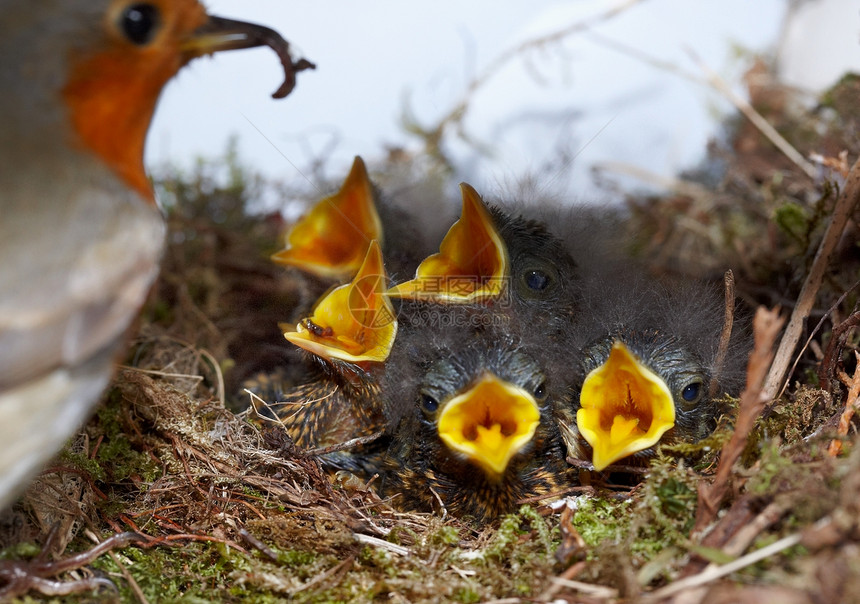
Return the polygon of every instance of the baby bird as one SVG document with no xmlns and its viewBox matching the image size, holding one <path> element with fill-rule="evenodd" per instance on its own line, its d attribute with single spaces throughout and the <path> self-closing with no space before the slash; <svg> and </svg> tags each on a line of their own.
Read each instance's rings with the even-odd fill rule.
<svg viewBox="0 0 860 604">
<path fill-rule="evenodd" d="M 384 252 L 388 270 L 397 275 L 412 273 L 421 258 L 432 250 L 425 240 L 434 235 L 436 229 L 431 225 L 419 224 L 392 201 L 384 197 L 370 179 L 366 166 L 361 157 L 356 156 L 350 171 L 338 192 L 320 200 L 292 226 L 286 235 L 286 247 L 272 256 L 274 263 L 298 269 L 309 299 L 314 301 L 333 284 L 343 284 L 353 278 L 364 260 L 371 242 L 376 240 Z M 298 308 L 298 312 L 305 312 L 307 308 Z"/>
<path fill-rule="evenodd" d="M 370 244 L 363 262 L 352 281 L 331 291 L 316 304 L 311 314 L 294 326 L 285 326 L 285 338 L 308 353 L 321 371 L 311 383 L 285 392 L 273 409 L 294 442 L 301 447 L 322 447 L 339 443 L 371 433 L 382 427 L 382 407 L 378 404 L 379 390 L 375 376 L 391 352 L 398 331 L 398 323 L 391 303 L 384 294 L 387 282 L 380 246 L 374 239 Z"/>
<path fill-rule="evenodd" d="M 714 431 L 719 410 L 718 399 L 726 394 L 739 392 L 743 380 L 747 346 L 744 319 L 738 320 L 723 356 L 719 353 L 724 317 L 724 297 L 718 289 L 699 283 L 665 283 L 626 267 L 607 265 L 607 272 L 584 277 L 583 312 L 573 329 L 571 347 L 581 350 L 572 373 L 570 407 L 560 410 L 559 423 L 568 447 L 568 455 L 576 459 L 591 459 L 595 469 L 600 470 L 628 456 L 649 456 L 658 442 L 697 441 Z"/>
<path fill-rule="evenodd" d="M 461 304 L 482 303 L 491 306 L 495 312 L 506 315 L 534 315 L 540 313 L 550 326 L 575 312 L 578 302 L 578 267 L 559 239 L 553 236 L 541 223 L 488 206 L 470 185 L 463 183 L 461 187 L 462 199 L 462 216 L 450 229 L 440 245 L 438 253 L 429 256 L 420 263 L 413 279 L 396 285 L 389 290 L 388 295 L 397 298 L 441 304 Z"/>
<path fill-rule="evenodd" d="M 382 496 L 392 496 L 394 504 L 403 508 L 430 511 L 441 508 L 456 516 L 468 516 L 482 523 L 515 510 L 522 499 L 545 495 L 549 498 L 569 484 L 570 471 L 565 461 L 565 449 L 553 412 L 566 393 L 523 346 L 503 328 L 465 327 L 428 332 L 424 341 L 405 351 L 386 368 L 383 389 L 390 425 L 390 447 L 373 467 L 380 475 L 378 490 Z"/>
</svg>

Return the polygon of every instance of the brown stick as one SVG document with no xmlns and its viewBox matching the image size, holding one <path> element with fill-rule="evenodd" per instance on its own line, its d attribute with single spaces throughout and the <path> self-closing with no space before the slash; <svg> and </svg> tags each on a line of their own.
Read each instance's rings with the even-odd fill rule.
<svg viewBox="0 0 860 604">
<path fill-rule="evenodd" d="M 850 422 L 857 408 L 858 402 L 858 397 L 860 397 L 860 354 L 855 350 L 855 355 L 857 363 L 851 384 L 845 403 L 845 408 L 840 418 L 838 429 L 838 434 L 843 436 L 847 434 Z M 837 439 L 833 439 L 829 447 L 828 452 L 829 456 L 834 456 L 838 455 L 842 448 L 842 441 Z"/>
<path fill-rule="evenodd" d="M 765 391 L 771 399 L 778 397 L 784 388 L 783 380 L 802 331 L 804 323 L 813 306 L 831 257 L 844 230 L 850 216 L 860 200 L 860 159 L 853 165 L 834 208 L 833 214 L 814 259 L 810 270 L 779 346 L 765 385 Z"/>
<path fill-rule="evenodd" d="M 739 410 L 734 432 L 730 440 L 723 447 L 713 483 L 700 483 L 698 494 L 697 519 L 692 533 L 698 533 L 713 521 L 728 489 L 732 469 L 745 447 L 747 440 L 756 420 L 770 398 L 762 388 L 762 384 L 773 357 L 772 349 L 777 336 L 784 323 L 784 318 L 780 317 L 777 309 L 769 310 L 759 306 L 754 319 L 754 347 L 748 364 L 746 386 L 740 397 Z"/>
<path fill-rule="evenodd" d="M 836 372 L 836 367 L 840 359 L 844 344 L 851 330 L 860 324 L 860 312 L 855 312 L 838 325 L 833 326 L 831 335 L 818 371 L 819 382 L 824 389 L 832 393 L 831 378 Z M 836 304 L 841 304 L 848 292 L 847 292 L 840 297 Z M 832 307 L 828 313 L 832 313 L 833 309 Z"/>
<path fill-rule="evenodd" d="M 724 275 L 725 297 L 724 323 L 720 338 L 719 346 L 717 355 L 714 365 L 714 369 L 709 391 L 709 398 L 715 397 L 719 387 L 722 370 L 729 345 L 733 328 L 735 299 L 734 288 L 735 281 L 732 269 L 728 270 Z"/>
</svg>

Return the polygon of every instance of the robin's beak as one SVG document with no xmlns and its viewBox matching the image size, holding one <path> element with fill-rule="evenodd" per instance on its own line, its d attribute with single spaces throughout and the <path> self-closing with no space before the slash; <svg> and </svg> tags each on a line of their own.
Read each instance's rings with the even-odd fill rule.
<svg viewBox="0 0 860 604">
<path fill-rule="evenodd" d="M 338 193 L 321 200 L 300 220 L 291 229 L 287 235 L 287 248 L 271 256 L 272 260 L 281 264 L 293 266 L 321 277 L 344 281 L 354 276 L 364 260 L 370 243 L 374 239 L 381 241 L 383 228 L 374 203 L 373 191 L 364 163 L 360 157 L 356 157 L 350 172 Z"/>
<path fill-rule="evenodd" d="M 285 81 L 272 96 L 276 98 L 286 97 L 296 85 L 296 73 L 306 69 L 315 69 L 315 65 L 303 58 L 294 61 L 289 50 L 289 43 L 275 31 L 265 26 L 213 16 L 210 15 L 205 23 L 195 31 L 193 35 L 184 41 L 180 49 L 186 62 L 198 57 L 226 50 L 235 50 L 265 46 L 270 47 L 279 56 L 285 72 Z"/>
<path fill-rule="evenodd" d="M 485 373 L 479 381 L 465 392 L 449 400 L 440 413 L 437 422 L 438 435 L 450 449 L 462 454 L 485 471 L 489 478 L 498 479 L 503 474 L 509 462 L 533 437 L 540 419 L 540 411 L 534 399 L 528 392 L 501 379 L 490 373 Z"/>
<path fill-rule="evenodd" d="M 636 359 L 623 343 L 616 341 L 606 362 L 590 372 L 583 383 L 580 399 L 580 408 L 577 413 L 577 424 L 580 432 L 593 449 L 593 466 L 599 471 L 618 460 L 656 444 L 664 433 L 673 427 L 675 420 L 675 409 L 671 393 L 664 381 Z"/>
<path fill-rule="evenodd" d="M 392 304 L 385 294 L 387 280 L 379 244 L 375 240 L 370 243 L 366 258 L 352 282 L 334 289 L 318 301 L 310 317 L 302 320 L 293 328 L 284 334 L 287 340 L 312 353 L 326 359 L 336 359 L 356 363 L 368 361 L 381 362 L 386 360 L 392 348 L 397 331 L 397 323 Z"/>
<path fill-rule="evenodd" d="M 461 183 L 463 206 L 461 217 L 450 229 L 441 243 L 439 253 L 429 256 L 418 267 L 415 278 L 394 287 L 387 294 L 394 297 L 450 303 L 471 303 L 495 297 L 501 294 L 508 271 L 507 249 L 496 229 L 492 218 L 479 195 L 469 184 Z"/>
</svg>

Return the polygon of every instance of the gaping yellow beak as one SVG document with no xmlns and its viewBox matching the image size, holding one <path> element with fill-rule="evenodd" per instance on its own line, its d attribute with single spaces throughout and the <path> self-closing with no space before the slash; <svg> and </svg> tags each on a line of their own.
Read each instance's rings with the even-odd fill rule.
<svg viewBox="0 0 860 604">
<path fill-rule="evenodd" d="M 501 295 L 508 272 L 508 260 L 507 249 L 496 229 L 492 218 L 478 193 L 469 184 L 461 183 L 463 205 L 461 217 L 450 229 L 440 245 L 439 253 L 429 256 L 418 267 L 415 278 L 394 287 L 388 291 L 388 296 L 448 303 L 471 303 Z"/>
<path fill-rule="evenodd" d="M 532 439 L 540 419 L 540 411 L 533 397 L 526 391 L 487 372 L 475 385 L 448 401 L 440 412 L 437 422 L 438 435 L 449 448 L 464 455 L 484 470 L 489 477 L 496 479 L 503 474 L 512 457 Z"/>
<path fill-rule="evenodd" d="M 675 408 L 670 390 L 662 379 L 638 361 L 623 343 L 616 341 L 606 362 L 589 373 L 583 384 L 580 399 L 581 408 L 577 411 L 577 424 L 580 432 L 593 449 L 593 466 L 599 471 L 618 460 L 639 451 L 655 445 L 666 431 L 673 427 L 675 420 Z"/>
<path fill-rule="evenodd" d="M 366 361 L 381 362 L 386 360 L 392 348 L 397 332 L 397 322 L 391 302 L 385 295 L 387 278 L 383 264 L 381 249 L 377 241 L 372 240 L 364 261 L 352 282 L 334 289 L 318 301 L 311 316 L 299 322 L 294 328 L 284 334 L 288 341 L 325 359 L 338 359 L 355 363 Z"/>
<path fill-rule="evenodd" d="M 333 196 L 322 199 L 301 219 L 292 227 L 287 236 L 287 248 L 271 256 L 272 260 L 281 264 L 293 266 L 321 277 L 344 281 L 353 277 L 365 258 L 371 240 L 382 240 L 382 225 L 375 206 L 372 187 L 364 163 L 360 157 L 356 157 L 350 172 L 338 193 Z"/>
</svg>

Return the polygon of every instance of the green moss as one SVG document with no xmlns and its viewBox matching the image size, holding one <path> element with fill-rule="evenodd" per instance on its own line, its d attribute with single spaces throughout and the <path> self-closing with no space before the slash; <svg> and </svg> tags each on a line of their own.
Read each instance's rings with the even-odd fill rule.
<svg viewBox="0 0 860 604">
<path fill-rule="evenodd" d="M 520 508 L 516 514 L 509 514 L 504 517 L 493 539 L 484 551 L 485 559 L 509 559 L 516 558 L 518 549 L 516 546 L 519 542 L 522 535 L 526 533 L 525 527 L 527 526 L 534 532 L 536 539 L 529 540 L 531 545 L 540 545 L 545 554 L 551 554 L 553 550 L 553 544 L 551 531 L 545 519 L 538 514 L 532 507 L 525 505 Z"/>
<path fill-rule="evenodd" d="M 37 544 L 26 542 L 21 542 L 7 548 L 0 550 L 0 559 L 6 560 L 9 559 L 16 560 L 33 558 L 40 553 L 41 549 Z"/>
<path fill-rule="evenodd" d="M 809 222 L 810 218 L 805 208 L 799 204 L 793 201 L 789 201 L 780 206 L 775 210 L 774 219 L 775 223 L 779 226 L 782 231 L 802 246 L 805 247 L 807 242 L 806 238 L 809 228 Z"/>
<path fill-rule="evenodd" d="M 583 497 L 575 499 L 577 507 L 572 520 L 574 526 L 591 550 L 605 540 L 618 541 L 624 533 L 629 524 L 631 504 L 630 500 L 617 501 L 601 497 Z"/>
<path fill-rule="evenodd" d="M 454 526 L 448 525 L 439 526 L 439 529 L 431 534 L 429 540 L 430 544 L 449 545 L 454 545 L 459 542 L 459 531 Z"/>
<path fill-rule="evenodd" d="M 466 604 L 472 604 L 483 601 L 483 599 L 479 593 L 473 589 L 466 587 L 457 591 L 454 597 L 456 601 Z"/>
<path fill-rule="evenodd" d="M 319 556 L 309 551 L 291 550 L 283 552 L 278 552 L 278 561 L 281 565 L 290 567 L 306 565 L 309 565 L 315 562 L 319 557 Z"/>
<path fill-rule="evenodd" d="M 496 559 L 500 558 L 509 551 L 511 545 L 515 543 L 522 532 L 520 528 L 521 526 L 521 520 L 519 516 L 515 514 L 509 514 L 504 517 L 493 539 L 484 551 L 486 559 Z"/>
<path fill-rule="evenodd" d="M 248 570 L 249 566 L 239 553 L 214 544 L 191 543 L 177 548 L 161 547 L 145 550 L 134 547 L 127 548 L 118 555 L 124 565 L 149 601 L 193 601 L 197 598 L 210 601 L 215 593 L 233 591 L 230 573 L 242 569 Z M 95 568 L 115 575 L 121 571 L 111 557 L 103 556 L 92 563 Z M 134 595 L 125 581 L 118 584 L 122 601 L 134 601 Z"/>
<path fill-rule="evenodd" d="M 772 491 L 774 487 L 773 483 L 776 478 L 781 476 L 788 467 L 795 471 L 795 463 L 790 459 L 781 455 L 779 441 L 771 440 L 763 442 L 760 460 L 755 472 L 750 478 L 747 484 L 747 491 L 757 495 L 763 495 Z"/>
</svg>

